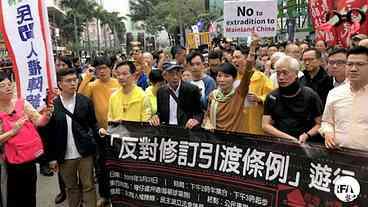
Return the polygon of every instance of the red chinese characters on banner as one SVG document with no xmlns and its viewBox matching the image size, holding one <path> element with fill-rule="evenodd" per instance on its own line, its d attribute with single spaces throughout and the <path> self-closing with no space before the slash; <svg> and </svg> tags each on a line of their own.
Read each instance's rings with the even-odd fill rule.
<svg viewBox="0 0 368 207">
<path fill-rule="evenodd" d="M 368 6 L 368 0 L 309 0 L 308 3 L 308 10 L 314 29 L 316 33 L 316 40 L 324 40 L 330 45 L 341 45 L 347 48 L 349 38 L 353 35 L 357 33 L 368 34 L 368 12 L 367 14 Z"/>
</svg>

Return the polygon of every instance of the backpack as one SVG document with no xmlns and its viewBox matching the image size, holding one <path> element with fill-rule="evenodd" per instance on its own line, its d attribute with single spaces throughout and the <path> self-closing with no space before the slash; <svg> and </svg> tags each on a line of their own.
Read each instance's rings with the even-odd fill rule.
<svg viewBox="0 0 368 207">
<path fill-rule="evenodd" d="M 44 153 L 44 149 L 42 141 L 34 125 L 31 120 L 27 120 L 22 127 L 15 136 L 9 139 L 5 142 L 4 149 L 5 160 L 11 164 L 20 164 L 32 161 L 34 160 Z M 0 111 L 0 119 L 2 122 L 3 132 L 10 131 L 17 120 L 21 118 L 24 114 L 24 100 L 20 99 L 16 101 L 15 109 L 15 113 L 9 114 Z"/>
</svg>

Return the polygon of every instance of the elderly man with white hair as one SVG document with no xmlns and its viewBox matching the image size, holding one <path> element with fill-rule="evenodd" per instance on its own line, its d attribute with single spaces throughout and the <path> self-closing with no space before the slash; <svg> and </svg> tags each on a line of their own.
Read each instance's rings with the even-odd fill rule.
<svg viewBox="0 0 368 207">
<path fill-rule="evenodd" d="M 279 88 L 270 93 L 266 98 L 264 106 L 264 113 L 262 123 L 262 127 L 264 132 L 273 136 L 282 138 L 295 140 L 303 143 L 307 141 L 308 139 L 312 141 L 323 141 L 318 132 L 320 125 L 322 113 L 322 104 L 318 94 L 309 88 L 300 86 L 298 78 L 298 74 L 300 66 L 299 62 L 295 58 L 288 56 L 282 56 L 275 64 L 275 66 Z"/>
<path fill-rule="evenodd" d="M 275 67 L 274 66 L 277 61 L 282 57 L 286 56 L 286 54 L 282 52 L 277 52 L 272 55 L 270 60 L 271 64 L 272 71 L 270 76 L 270 80 L 271 80 L 273 84 L 273 88 L 278 88 L 277 75 L 275 69 L 274 71 Z M 303 72 L 300 71 L 300 67 L 298 70 L 298 76 L 299 78 L 303 76 L 304 75 Z"/>
</svg>

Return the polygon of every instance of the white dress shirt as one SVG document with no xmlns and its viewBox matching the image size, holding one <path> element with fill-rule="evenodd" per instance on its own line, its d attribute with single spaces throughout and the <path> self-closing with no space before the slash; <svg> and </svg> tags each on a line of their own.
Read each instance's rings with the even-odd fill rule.
<svg viewBox="0 0 368 207">
<path fill-rule="evenodd" d="M 352 107 L 352 122 L 351 127 L 349 130 L 349 136 L 348 138 L 350 142 L 350 147 L 353 148 L 363 150 L 368 150 L 368 108 L 367 110 L 368 102 L 368 85 L 365 86 L 365 87 L 360 90 L 356 92 L 353 92 Z"/>
<path fill-rule="evenodd" d="M 177 114 L 178 104 L 172 96 L 173 95 L 169 94 L 169 105 L 170 109 L 169 116 L 169 124 L 172 125 L 178 125 Z M 173 90 L 170 86 L 168 90 L 171 90 L 175 92 L 176 97 L 180 98 L 179 97 L 179 91 L 181 83 L 180 83 L 176 90 Z"/>
<path fill-rule="evenodd" d="M 323 113 L 321 127 L 319 131 L 323 135 L 327 133 L 333 133 L 335 137 L 335 141 L 338 146 L 343 147 L 350 147 L 350 142 L 348 136 L 349 131 L 351 130 L 352 118 L 352 111 L 353 97 L 352 93 L 350 89 L 350 83 L 345 83 L 331 90 L 328 95 L 326 102 L 325 109 Z"/>
<path fill-rule="evenodd" d="M 81 158 L 81 156 L 77 149 L 72 131 L 72 119 L 67 115 L 66 114 L 67 128 L 67 146 L 65 156 L 65 160 L 68 160 Z M 75 106 L 76 100 L 76 95 L 75 93 L 72 99 L 67 101 L 63 99 L 62 95 L 61 97 L 61 101 L 66 110 L 67 110 L 71 113 L 74 113 Z"/>
</svg>

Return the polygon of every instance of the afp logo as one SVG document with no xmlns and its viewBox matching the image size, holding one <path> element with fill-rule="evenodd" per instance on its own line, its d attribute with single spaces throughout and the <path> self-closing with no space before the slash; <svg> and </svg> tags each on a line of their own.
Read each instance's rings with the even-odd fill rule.
<svg viewBox="0 0 368 207">
<path fill-rule="evenodd" d="M 335 185 L 334 192 L 336 196 L 340 201 L 345 202 L 350 202 L 354 201 L 359 195 L 360 193 L 360 185 L 358 181 L 353 177 L 349 176 L 342 176 L 336 180 Z"/>
</svg>

